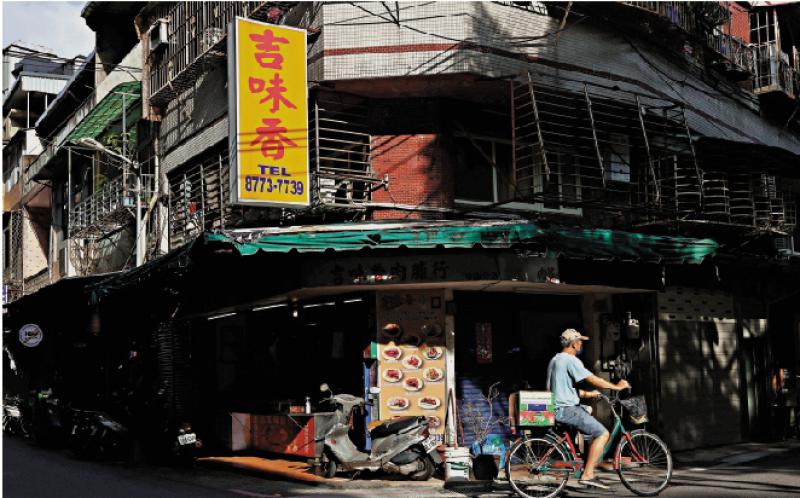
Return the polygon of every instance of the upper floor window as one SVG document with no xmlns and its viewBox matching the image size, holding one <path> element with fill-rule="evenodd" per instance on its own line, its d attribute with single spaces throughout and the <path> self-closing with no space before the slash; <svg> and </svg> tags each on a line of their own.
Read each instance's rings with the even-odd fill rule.
<svg viewBox="0 0 800 498">
<path fill-rule="evenodd" d="M 509 200 L 513 197 L 512 188 L 512 162 L 511 141 L 463 133 L 457 133 L 454 139 L 455 179 L 455 198 L 460 201 L 467 201 L 493 203 Z"/>
<path fill-rule="evenodd" d="M 609 133 L 603 148 L 603 158 L 606 181 L 631 183 L 631 163 L 629 138 L 627 135 L 615 133 Z"/>
</svg>

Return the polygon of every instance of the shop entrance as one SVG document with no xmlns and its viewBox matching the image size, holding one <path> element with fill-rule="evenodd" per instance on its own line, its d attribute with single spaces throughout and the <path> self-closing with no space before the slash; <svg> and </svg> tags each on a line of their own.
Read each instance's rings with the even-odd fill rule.
<svg viewBox="0 0 800 498">
<path fill-rule="evenodd" d="M 374 297 L 367 295 L 347 295 L 301 302 L 271 304 L 228 315 L 221 313 L 194 320 L 192 328 L 193 410 L 198 430 L 205 434 L 211 445 L 225 450 L 226 438 L 218 435 L 233 413 L 264 414 L 286 414 L 304 407 L 308 396 L 314 405 L 320 398 L 319 384 L 326 383 L 336 392 L 364 396 L 364 353 L 374 339 Z"/>
<path fill-rule="evenodd" d="M 569 327 L 583 329 L 580 295 L 544 295 L 479 292 L 455 292 L 456 358 L 455 362 L 458 406 L 461 420 L 458 426 L 458 441 L 468 447 L 474 442 L 476 429 L 466 414 L 477 412 L 486 417 L 490 409 L 484 397 L 492 383 L 500 382 L 500 394 L 493 406 L 495 416 L 505 416 L 508 412 L 508 399 L 510 394 L 521 389 L 545 389 L 548 361 L 560 350 L 558 338 L 563 330 Z M 511 433 L 507 426 L 495 424 L 493 432 L 507 436 Z"/>
</svg>

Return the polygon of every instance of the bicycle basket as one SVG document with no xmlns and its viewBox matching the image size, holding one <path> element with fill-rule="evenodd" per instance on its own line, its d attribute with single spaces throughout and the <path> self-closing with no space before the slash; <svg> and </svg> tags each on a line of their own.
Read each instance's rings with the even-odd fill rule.
<svg viewBox="0 0 800 498">
<path fill-rule="evenodd" d="M 631 422 L 635 424 L 642 424 L 648 421 L 646 400 L 644 395 L 638 395 L 624 400 L 620 400 L 620 402 L 627 411 Z"/>
</svg>

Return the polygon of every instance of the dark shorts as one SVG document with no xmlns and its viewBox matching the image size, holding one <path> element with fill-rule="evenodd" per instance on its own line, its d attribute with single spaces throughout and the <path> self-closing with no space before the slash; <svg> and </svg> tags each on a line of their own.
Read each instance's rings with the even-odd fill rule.
<svg viewBox="0 0 800 498">
<path fill-rule="evenodd" d="M 593 437 L 597 437 L 607 432 L 607 430 L 602 424 L 579 405 L 573 406 L 560 407 L 556 409 L 556 421 L 574 427 L 584 434 Z"/>
</svg>

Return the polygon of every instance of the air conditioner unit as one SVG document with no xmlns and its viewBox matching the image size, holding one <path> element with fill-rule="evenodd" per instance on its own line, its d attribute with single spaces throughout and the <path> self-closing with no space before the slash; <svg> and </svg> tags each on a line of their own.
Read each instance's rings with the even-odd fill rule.
<svg viewBox="0 0 800 498">
<path fill-rule="evenodd" d="M 165 19 L 159 19 L 152 25 L 148 31 L 150 44 L 149 48 L 151 53 L 159 51 L 168 45 L 168 40 L 168 21 Z"/>
</svg>

